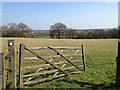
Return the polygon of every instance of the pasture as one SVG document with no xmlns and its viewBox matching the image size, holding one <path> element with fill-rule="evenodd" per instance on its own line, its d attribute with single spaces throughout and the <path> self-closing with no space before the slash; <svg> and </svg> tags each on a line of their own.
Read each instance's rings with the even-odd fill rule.
<svg viewBox="0 0 120 90">
<path fill-rule="evenodd" d="M 48 82 L 34 84 L 25 86 L 25 88 L 91 88 L 95 89 L 100 88 L 115 88 L 114 83 L 115 85 L 116 69 L 116 65 L 117 47 L 117 39 L 59 39 L 49 39 L 31 38 L 2 38 L 2 46 L 3 54 L 4 52 L 6 57 L 8 50 L 7 40 L 11 39 L 15 40 L 16 55 L 17 65 L 17 76 L 18 74 L 18 66 L 19 68 L 18 58 L 19 54 L 16 53 L 19 52 L 19 44 L 22 43 L 28 47 L 45 47 L 49 46 L 60 47 L 80 47 L 82 43 L 83 44 L 85 49 L 85 55 L 86 71 L 82 73 L 78 74 L 71 75 L 66 77 L 62 77 Z M 27 63 L 31 65 L 33 63 Z M 43 52 L 42 54 L 44 54 Z"/>
</svg>

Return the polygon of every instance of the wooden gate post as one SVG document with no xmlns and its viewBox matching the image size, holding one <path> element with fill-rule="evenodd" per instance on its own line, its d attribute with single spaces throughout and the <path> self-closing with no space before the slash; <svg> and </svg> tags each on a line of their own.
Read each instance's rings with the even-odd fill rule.
<svg viewBox="0 0 120 90">
<path fill-rule="evenodd" d="M 24 56 L 24 45 L 22 44 L 20 44 L 20 46 L 19 50 L 20 48 L 19 53 L 19 87 L 22 88 L 23 88 L 23 68 Z"/>
<path fill-rule="evenodd" d="M 116 73 L 116 85 L 119 86 L 120 86 L 120 42 L 118 42 L 118 57 L 116 59 L 117 68 Z"/>
<path fill-rule="evenodd" d="M 16 65 L 15 52 L 14 40 L 8 40 L 8 50 L 9 64 L 8 77 L 8 79 L 10 83 L 10 88 L 16 88 Z"/>
<path fill-rule="evenodd" d="M 84 53 L 84 49 L 83 45 L 81 45 L 82 50 L 82 54 L 83 64 L 84 66 L 83 67 L 85 72 L 85 60 Z"/>
<path fill-rule="evenodd" d="M 118 57 L 116 59 L 117 70 L 116 71 L 116 86 L 119 86 L 120 88 L 120 26 L 119 26 L 118 27 Z M 120 2 L 118 2 L 118 12 L 120 12 Z M 119 25 L 120 25 L 120 22 L 118 18 L 118 26 Z M 120 13 L 118 13 L 118 17 L 119 19 L 120 17 Z"/>
<path fill-rule="evenodd" d="M 5 89 L 6 88 L 5 79 L 5 67 L 4 58 L 4 54 L 2 53 L 0 53 L 0 90 L 3 88 Z"/>
</svg>

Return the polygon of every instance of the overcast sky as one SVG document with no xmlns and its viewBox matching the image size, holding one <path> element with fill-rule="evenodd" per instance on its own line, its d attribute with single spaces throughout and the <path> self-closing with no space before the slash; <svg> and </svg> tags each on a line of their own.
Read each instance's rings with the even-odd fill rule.
<svg viewBox="0 0 120 90">
<path fill-rule="evenodd" d="M 64 24 L 69 28 L 81 29 L 86 28 L 114 28 L 118 26 L 118 2 L 3 2 L 2 5 L 2 23 L 3 25 L 7 24 L 11 22 L 18 23 L 22 22 L 28 25 L 30 28 L 35 29 L 47 30 L 51 27 L 49 26 L 52 25 L 57 22 L 60 22 Z"/>
</svg>

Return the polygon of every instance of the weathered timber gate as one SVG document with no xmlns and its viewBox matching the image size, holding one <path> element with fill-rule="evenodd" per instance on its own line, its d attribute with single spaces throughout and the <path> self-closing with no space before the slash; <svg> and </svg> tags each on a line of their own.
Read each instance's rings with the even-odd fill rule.
<svg viewBox="0 0 120 90">
<path fill-rule="evenodd" d="M 25 46 L 23 45 L 25 44 L 20 44 L 19 61 L 19 87 L 22 88 L 23 88 L 24 85 L 35 84 L 33 83 L 38 83 L 51 80 L 55 78 L 61 77 L 63 76 L 67 76 L 71 74 L 82 73 L 80 72 L 85 71 L 85 62 L 84 49 L 82 44 L 81 47 L 77 48 L 73 47 L 33 47 L 29 48 Z M 75 54 L 64 54 L 63 51 L 66 53 L 73 53 Z M 81 54 L 76 54 L 80 51 L 81 49 Z M 49 56 L 44 56 L 47 54 Z M 77 60 L 72 60 L 74 58 Z M 42 53 L 40 52 L 41 50 L 42 52 Z M 32 65 L 32 66 L 29 65 L 33 64 Z M 69 49 L 69 52 L 68 51 Z M 28 57 L 29 56 L 31 57 Z M 61 60 L 63 61 L 60 61 Z"/>
</svg>

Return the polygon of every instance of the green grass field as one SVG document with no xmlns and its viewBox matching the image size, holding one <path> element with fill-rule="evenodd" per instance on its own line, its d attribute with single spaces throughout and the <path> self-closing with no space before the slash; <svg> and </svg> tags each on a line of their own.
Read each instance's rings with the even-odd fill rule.
<svg viewBox="0 0 120 90">
<path fill-rule="evenodd" d="M 60 47 L 58 46 L 75 47 L 80 47 L 82 43 L 83 44 L 85 48 L 85 55 L 86 67 L 86 71 L 82 73 L 78 74 L 71 75 L 66 77 L 62 77 L 48 82 L 33 84 L 35 85 L 26 86 L 24 87 L 35 88 L 90 88 L 94 89 L 103 88 L 115 88 L 115 84 L 116 70 L 116 65 L 117 47 L 117 39 L 59 39 L 49 39 L 31 38 L 3 38 L 2 45 L 3 52 L 7 55 L 7 51 L 8 49 L 7 44 L 7 40 L 9 39 L 13 39 L 15 40 L 15 44 L 16 52 L 19 51 L 19 44 L 22 43 L 29 47 L 40 47 L 51 46 L 55 46 Z M 18 54 L 16 54 L 17 64 L 17 76 L 18 74 Z"/>
</svg>

